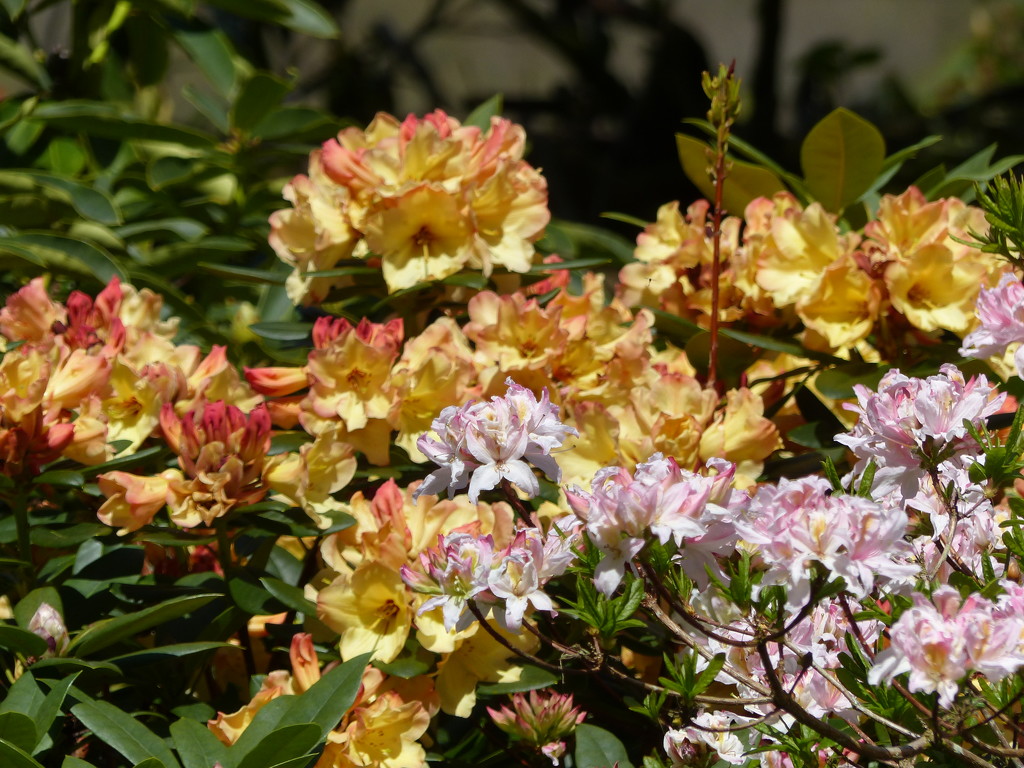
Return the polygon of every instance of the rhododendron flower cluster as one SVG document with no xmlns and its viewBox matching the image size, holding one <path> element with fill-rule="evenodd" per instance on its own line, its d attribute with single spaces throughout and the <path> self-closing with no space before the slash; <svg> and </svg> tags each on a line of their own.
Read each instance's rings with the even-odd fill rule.
<svg viewBox="0 0 1024 768">
<path fill-rule="evenodd" d="M 591 484 L 591 493 L 575 487 L 568 492 L 568 500 L 575 513 L 584 523 L 588 537 L 603 554 L 594 576 L 595 586 L 606 595 L 611 595 L 623 580 L 625 567 L 644 547 L 649 532 L 663 543 L 673 539 L 677 547 L 686 546 L 682 559 L 684 568 L 698 579 L 703 578 L 703 564 L 714 564 L 713 553 L 728 554 L 737 540 L 731 520 L 737 512 L 729 507 L 745 505 L 746 496 L 732 489 L 735 466 L 723 461 L 708 462 L 716 474 L 709 477 L 681 469 L 675 461 L 655 453 L 648 461 L 638 465 L 634 475 L 620 467 L 608 467 L 598 471 Z"/>
<path fill-rule="evenodd" d="M 441 468 L 428 476 L 416 493 L 438 493 L 446 489 L 450 496 L 468 486 L 469 499 L 475 503 L 482 491 L 493 489 L 502 481 L 510 481 L 532 498 L 539 493 L 540 486 L 529 464 L 536 466 L 555 482 L 561 480 L 561 470 L 550 453 L 561 446 L 567 436 L 579 433 L 558 420 L 558 407 L 551 403 L 545 389 L 539 402 L 530 390 L 517 384 L 510 378 L 506 395 L 456 408 L 452 405 L 443 410 L 431 426 L 440 439 L 423 435 L 417 442 L 418 449 Z"/>
<path fill-rule="evenodd" d="M 896 370 L 888 372 L 879 383 L 877 394 L 862 385 L 855 385 L 858 403 L 848 407 L 861 416 L 851 434 L 838 436 L 837 441 L 848 446 L 858 458 L 854 473 L 863 472 L 870 460 L 877 465 L 873 490 L 882 495 L 898 488 L 905 498 L 914 495 L 922 478 L 931 470 L 947 462 L 952 466 L 968 466 L 978 455 L 978 447 L 965 428 L 964 421 L 978 425 L 987 417 L 999 411 L 1005 398 L 983 375 L 966 380 L 955 366 L 945 364 L 939 375 L 921 379 L 908 377 Z"/>
<path fill-rule="evenodd" d="M 563 574 L 574 560 L 579 528 L 570 516 L 553 522 L 547 534 L 533 527 L 519 529 L 507 547 L 496 551 L 492 536 L 478 537 L 460 530 L 438 538 L 437 548 L 420 554 L 422 570 L 418 571 L 407 565 L 402 567 L 402 579 L 415 590 L 435 595 L 425 601 L 419 609 L 420 614 L 441 606 L 446 630 L 464 630 L 475 618 L 467 612 L 470 602 L 486 612 L 492 606 L 504 606 L 504 613 L 495 615 L 504 626 L 514 632 L 519 632 L 526 611 L 531 604 L 534 609 L 557 614 L 553 601 L 543 590 L 544 585 L 552 579 Z"/>
<path fill-rule="evenodd" d="M 835 216 L 827 213 L 819 202 L 803 207 L 790 193 L 778 193 L 772 199 L 757 198 L 748 205 L 742 218 L 728 217 L 722 222 L 721 318 L 728 322 L 744 320 L 757 329 L 789 324 L 794 314 L 804 327 L 803 342 L 811 349 L 845 350 L 863 347 L 885 317 L 885 334 L 912 328 L 928 333 L 944 330 L 963 336 L 972 328 L 974 303 L 982 286 L 995 284 L 1002 269 L 995 259 L 961 242 L 988 228 L 982 211 L 955 198 L 929 201 L 913 186 L 900 196 L 883 196 L 876 218 L 867 224 L 862 233 L 842 232 Z M 708 222 L 709 203 L 701 200 L 682 212 L 677 201 L 660 207 L 656 220 L 637 238 L 636 261 L 620 272 L 620 295 L 627 304 L 656 306 L 707 325 L 711 309 L 710 271 L 713 231 Z"/>
<path fill-rule="evenodd" d="M 777 486 L 766 485 L 758 489 L 744 515 L 735 522 L 736 533 L 768 567 L 763 584 L 785 584 L 788 588 L 787 609 L 797 610 L 810 598 L 810 570 L 816 562 L 832 575 L 843 577 L 846 591 L 859 599 L 866 597 L 880 579 L 897 584 L 913 580 L 919 568 L 910 562 L 911 548 L 904 540 L 909 519 L 904 511 L 856 496 L 833 494 L 831 486 L 824 477 L 780 481 Z"/>
<path fill-rule="evenodd" d="M 309 275 L 335 268 L 343 259 L 376 259 L 390 292 L 450 276 L 468 268 L 490 275 L 495 266 L 523 274 L 534 263 L 534 244 L 549 221 L 546 180 L 523 159 L 525 136 L 523 128 L 496 116 L 486 131 L 463 125 L 439 109 L 421 118 L 411 115 L 402 121 L 380 112 L 365 131 L 348 127 L 311 154 L 308 175 L 297 176 L 283 191 L 292 208 L 272 214 L 270 242 L 280 258 L 295 269 L 287 280 L 288 295 L 295 303 L 320 304 L 333 288 L 351 284 L 351 278 Z"/>
<path fill-rule="evenodd" d="M 561 757 L 565 754 L 566 745 L 564 741 L 586 717 L 587 713 L 573 703 L 573 694 L 564 695 L 553 692 L 542 692 L 534 690 L 526 694 L 518 693 L 513 695 L 511 706 L 505 705 L 498 709 L 487 707 L 487 711 L 495 725 L 515 738 L 537 749 L 557 766 Z"/>
<path fill-rule="evenodd" d="M 1016 346 L 1014 361 L 1018 377 L 1024 375 L 1024 347 L 1018 346 L 1024 339 L 1024 284 L 1013 272 L 1002 275 L 998 285 L 990 289 L 983 289 L 978 297 L 976 312 L 980 325 L 965 337 L 959 352 L 966 357 L 983 358 L 1002 356 L 1012 346 Z"/>
<path fill-rule="evenodd" d="M 1012 599 L 998 604 L 974 594 L 963 600 L 957 590 L 949 586 L 941 586 L 933 592 L 930 600 L 917 592 L 914 596 L 914 605 L 902 613 L 890 631 L 891 645 L 877 656 L 869 675 L 871 684 L 892 680 L 895 676 L 909 672 L 908 688 L 912 691 L 937 692 L 939 704 L 947 708 L 952 705 L 964 677 L 977 671 L 993 681 L 998 681 L 1024 666 L 1024 618 Z M 1010 589 L 1019 596 L 1021 589 L 1014 583 Z"/>
</svg>

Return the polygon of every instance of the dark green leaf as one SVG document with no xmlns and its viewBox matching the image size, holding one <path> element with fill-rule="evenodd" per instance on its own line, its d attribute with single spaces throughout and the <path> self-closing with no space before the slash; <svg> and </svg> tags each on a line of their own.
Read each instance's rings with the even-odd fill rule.
<svg viewBox="0 0 1024 768">
<path fill-rule="evenodd" d="M 102 464 L 84 468 L 81 472 L 87 477 L 94 477 L 99 474 L 116 470 L 122 470 L 142 463 L 166 451 L 161 445 L 140 450 L 128 456 L 118 457 Z"/>
<path fill-rule="evenodd" d="M 50 470 L 39 475 L 32 480 L 33 484 L 40 485 L 50 485 L 60 487 L 69 487 L 80 488 L 85 484 L 85 479 L 80 472 L 72 470 Z"/>
<path fill-rule="evenodd" d="M 200 239 L 209 231 L 206 225 L 193 219 L 185 218 L 167 218 L 142 221 L 122 226 L 115 229 L 115 234 L 127 241 L 150 239 L 155 235 L 169 233 L 187 242 L 193 242 Z"/>
<path fill-rule="evenodd" d="M 0 739 L 0 763 L 6 768 L 44 768 L 41 764 L 24 751 L 4 739 Z"/>
<path fill-rule="evenodd" d="M 176 598 L 134 613 L 103 620 L 91 625 L 73 639 L 68 652 L 81 656 L 87 656 L 108 646 L 170 620 L 187 614 L 221 596 L 217 594 L 201 594 Z"/>
<path fill-rule="evenodd" d="M 491 125 L 491 118 L 497 116 L 501 116 L 503 108 L 503 98 L 502 94 L 496 94 L 476 107 L 466 118 L 463 124 L 469 126 L 474 126 L 485 132 L 489 130 Z"/>
<path fill-rule="evenodd" d="M 68 692 L 80 673 L 74 672 L 53 685 L 40 706 L 33 716 L 38 729 L 37 743 L 32 746 L 33 751 L 46 734 L 60 713 Z"/>
<path fill-rule="evenodd" d="M 261 577 L 260 581 L 271 595 L 287 607 L 308 616 L 315 616 L 317 612 L 316 604 L 306 598 L 302 589 L 285 583 L 278 579 L 271 577 Z"/>
<path fill-rule="evenodd" d="M 207 641 L 162 645 L 158 645 L 153 648 L 109 658 L 109 662 L 123 669 L 128 667 L 164 661 L 170 658 L 177 658 L 224 648 L 233 648 L 237 650 L 241 650 L 238 646 L 227 643 Z"/>
<path fill-rule="evenodd" d="M 204 90 L 197 89 L 190 85 L 186 85 L 182 90 L 183 97 L 221 133 L 227 134 L 229 130 L 228 119 L 228 105 L 226 101 Z"/>
<path fill-rule="evenodd" d="M 279 78 L 266 73 L 257 73 L 244 84 L 238 97 L 231 110 L 230 117 L 231 126 L 243 132 L 249 132 L 274 109 L 280 105 L 281 101 L 290 89 L 289 84 Z"/>
<path fill-rule="evenodd" d="M 35 680 L 31 671 L 26 671 L 7 689 L 5 697 L 0 701 L 0 712 L 17 712 L 36 718 L 36 713 L 42 708 L 45 702 L 45 698 Z"/>
<path fill-rule="evenodd" d="M 478 686 L 477 690 L 480 695 L 496 695 L 523 692 L 542 688 L 557 684 L 559 677 L 552 672 L 538 667 L 526 665 L 522 668 L 522 672 L 519 680 L 502 683 L 487 684 Z"/>
<path fill-rule="evenodd" d="M 633 261 L 634 243 L 619 235 L 598 227 L 572 222 L 558 220 L 549 224 L 546 235 L 555 238 L 566 238 L 572 245 L 574 255 L 589 258 L 599 254 L 607 254 L 622 265 Z"/>
<path fill-rule="evenodd" d="M 290 708 L 283 715 L 280 721 L 280 726 L 307 723 L 315 723 L 320 729 L 319 739 L 325 738 L 328 732 L 337 726 L 354 701 L 360 687 L 363 674 L 371 654 L 363 654 L 348 661 L 330 671 L 299 697 L 293 697 Z"/>
<path fill-rule="evenodd" d="M 545 274 L 550 272 L 563 270 L 586 269 L 608 265 L 611 261 L 606 258 L 597 257 L 576 259 L 561 262 L 535 265 L 528 270 L 528 274 Z"/>
<path fill-rule="evenodd" d="M 18 712 L 9 711 L 0 714 L 0 739 L 19 748 L 30 754 L 39 739 L 33 719 L 26 715 Z"/>
<path fill-rule="evenodd" d="M 801 165 L 808 189 L 827 210 L 838 213 L 868 190 L 882 169 L 885 156 L 885 144 L 882 135 L 874 125 L 845 108 L 838 108 L 817 123 L 807 136 L 801 146 Z"/>
<path fill-rule="evenodd" d="M 308 754 L 321 741 L 322 735 L 319 727 L 311 722 L 303 724 L 284 725 L 268 734 L 238 762 L 238 768 L 273 768 L 278 765 Z"/>
<path fill-rule="evenodd" d="M 33 113 L 33 118 L 78 133 L 118 140 L 130 139 L 181 144 L 186 147 L 209 148 L 214 146 L 213 136 L 193 129 L 151 122 L 123 112 L 116 107 L 107 103 L 76 100 L 66 100 L 41 104 Z"/>
<path fill-rule="evenodd" d="M 0 185 L 12 184 L 16 186 L 26 180 L 54 194 L 59 198 L 68 202 L 83 218 L 110 225 L 121 223 L 121 214 L 112 199 L 104 193 L 69 179 L 39 171 L 21 169 L 0 172 Z"/>
<path fill-rule="evenodd" d="M 264 140 L 285 139 L 294 142 L 314 137 L 319 141 L 329 138 L 336 130 L 336 123 L 329 115 L 309 107 L 291 107 L 285 106 L 274 110 L 265 116 L 254 128 L 252 132 L 254 137 Z"/>
<path fill-rule="evenodd" d="M 320 6 L 310 0 L 211 0 L 211 4 L 241 16 L 284 26 L 314 37 L 332 39 L 338 37 L 339 31 L 332 17 Z"/>
<path fill-rule="evenodd" d="M 231 598 L 238 607 L 252 615 L 271 615 L 281 611 L 282 607 L 269 592 L 256 582 L 248 580 L 252 577 L 247 574 L 247 578 L 236 577 L 228 579 L 228 587 Z"/>
<path fill-rule="evenodd" d="M 162 761 L 154 757 L 151 757 L 135 764 L 134 768 L 166 768 Z"/>
<path fill-rule="evenodd" d="M 825 397 L 833 399 L 844 399 L 853 397 L 855 393 L 853 388 L 855 384 L 862 384 L 870 388 L 874 388 L 888 369 L 887 366 L 880 366 L 869 363 L 854 362 L 840 365 L 822 372 L 815 380 L 815 387 Z"/>
<path fill-rule="evenodd" d="M 170 725 L 170 731 L 178 754 L 184 764 L 184 768 L 207 768 L 216 763 L 227 766 L 227 760 L 228 748 L 216 738 L 206 726 L 190 718 L 183 718 Z"/>
<path fill-rule="evenodd" d="M 126 712 L 105 701 L 85 701 L 74 706 L 71 711 L 79 720 L 107 745 L 115 749 L 131 762 L 137 763 L 154 756 L 167 768 L 182 768 L 164 741 Z"/>
<path fill-rule="evenodd" d="M 271 438 L 271 446 L 267 454 L 271 456 L 294 451 L 298 451 L 303 445 L 313 442 L 313 437 L 307 433 L 302 431 L 287 431 L 280 432 Z"/>
<path fill-rule="evenodd" d="M 576 738 L 575 759 L 576 768 L 610 768 L 617 764 L 619 768 L 633 768 L 625 748 L 621 741 L 612 733 L 602 728 L 584 723 L 577 726 L 575 733 Z"/>
<path fill-rule="evenodd" d="M 197 267 L 201 271 L 231 280 L 249 283 L 256 283 L 285 284 L 287 274 L 266 270 L 237 267 L 206 262 L 198 262 Z"/>
<path fill-rule="evenodd" d="M 14 22 L 16 21 L 23 11 L 27 3 L 27 0 L 0 0 L 0 4 Z"/>
<path fill-rule="evenodd" d="M 76 238 L 47 233 L 28 232 L 0 239 L 0 245 L 26 248 L 39 255 L 52 269 L 71 272 L 91 277 L 102 283 L 106 283 L 115 276 L 121 279 L 126 279 L 125 272 L 109 253 L 95 245 Z"/>
<path fill-rule="evenodd" d="M 723 183 L 722 196 L 722 205 L 725 210 L 741 217 L 747 205 L 753 200 L 759 197 L 770 197 L 785 188 L 781 180 L 771 171 L 764 167 L 737 160 L 731 160 L 731 166 Z M 704 142 L 684 134 L 676 134 L 677 152 L 685 174 L 709 201 L 715 199 L 715 187 L 708 174 L 707 170 L 710 164 L 707 154 L 708 145 Z"/>
<path fill-rule="evenodd" d="M 41 637 L 26 629 L 5 624 L 0 624 L 0 647 L 20 654 L 26 657 L 40 657 L 48 650 L 47 642 Z"/>
<path fill-rule="evenodd" d="M 176 40 L 221 95 L 228 99 L 233 92 L 237 79 L 237 70 L 234 60 L 234 52 L 230 42 L 221 29 L 208 28 L 193 30 L 178 30 L 173 34 Z"/>
</svg>

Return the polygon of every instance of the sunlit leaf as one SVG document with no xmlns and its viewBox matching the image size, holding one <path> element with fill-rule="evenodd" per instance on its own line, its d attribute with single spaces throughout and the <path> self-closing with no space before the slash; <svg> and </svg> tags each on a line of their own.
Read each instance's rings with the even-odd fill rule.
<svg viewBox="0 0 1024 768">
<path fill-rule="evenodd" d="M 813 196 L 829 211 L 839 213 L 868 190 L 882 169 L 885 157 L 885 144 L 882 135 L 874 125 L 845 108 L 837 108 L 813 127 L 801 145 L 801 165 L 807 186 Z"/>
</svg>

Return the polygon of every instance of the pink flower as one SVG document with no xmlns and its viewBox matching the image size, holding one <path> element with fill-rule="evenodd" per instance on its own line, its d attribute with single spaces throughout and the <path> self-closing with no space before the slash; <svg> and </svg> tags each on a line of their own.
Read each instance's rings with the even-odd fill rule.
<svg viewBox="0 0 1024 768">
<path fill-rule="evenodd" d="M 471 402 L 459 408 L 452 406 L 446 407 L 431 425 L 439 440 L 423 434 L 416 443 L 419 450 L 441 468 L 428 476 L 414 494 L 414 499 L 424 493 L 437 493 L 446 488 L 450 496 L 469 485 L 469 500 L 476 503 L 482 491 L 492 489 L 504 480 L 511 482 L 532 497 L 540 493 L 539 483 L 530 465 L 536 466 L 557 483 L 561 477 L 561 471 L 551 454 L 567 437 L 579 433 L 558 420 L 558 407 L 551 403 L 545 389 L 538 403 L 532 392 L 508 378 L 509 389 L 503 397 L 494 397 L 485 402 Z"/>
<path fill-rule="evenodd" d="M 656 452 L 644 463 L 638 464 L 634 476 L 622 467 L 606 467 L 595 473 L 590 494 L 576 487 L 566 492 L 570 506 L 585 523 L 588 537 L 604 555 L 595 572 L 594 582 L 599 591 L 610 596 L 622 581 L 626 564 L 641 551 L 650 534 L 666 544 L 670 539 L 696 557 L 690 564 L 684 555 L 682 565 L 696 578 L 705 577 L 703 563 L 712 563 L 711 552 L 729 550 L 736 538 L 729 521 L 734 516 L 721 505 L 741 505 L 746 498 L 730 488 L 735 466 L 714 459 L 708 464 L 719 471 L 718 476 L 706 477 L 680 468 L 674 460 Z M 699 568 L 686 568 L 699 561 Z"/>
<path fill-rule="evenodd" d="M 911 549 L 903 540 L 908 520 L 906 513 L 898 507 L 887 508 L 868 499 L 846 495 L 831 495 L 831 486 L 823 477 L 811 477 L 792 480 L 781 480 L 777 486 L 762 486 L 752 500 L 747 515 L 736 523 L 736 530 L 743 540 L 754 547 L 769 569 L 764 579 L 764 584 L 783 584 L 789 586 L 787 609 L 796 610 L 810 598 L 809 566 L 816 562 L 845 580 L 847 591 L 859 599 L 867 596 L 879 577 L 900 583 L 916 575 L 919 569 L 905 561 Z"/>
<path fill-rule="evenodd" d="M 837 436 L 836 441 L 848 446 L 859 459 L 854 472 L 860 474 L 872 459 L 878 467 L 874 480 L 875 493 L 884 494 L 898 488 L 905 498 L 912 497 L 917 491 L 920 480 L 927 474 L 928 467 L 948 461 L 969 464 L 979 449 L 962 424 L 966 420 L 976 424 L 1000 410 L 1005 397 L 982 376 L 972 377 L 968 382 L 954 365 L 941 366 L 941 373 L 922 380 L 905 376 L 895 369 L 888 372 L 881 380 L 876 394 L 861 385 L 854 386 L 859 404 L 846 407 L 861 414 L 851 434 Z"/>
<path fill-rule="evenodd" d="M 934 591 L 930 601 L 921 594 L 914 594 L 914 605 L 900 616 L 890 631 L 891 646 L 878 655 L 868 677 L 870 685 L 892 680 L 896 675 L 909 672 L 908 688 L 912 691 L 938 692 L 940 706 L 950 707 L 958 690 L 959 681 L 970 672 L 978 671 L 996 681 L 1024 666 L 1024 657 L 1019 646 L 1024 620 L 1019 614 L 1007 615 L 985 598 L 973 594 L 964 602 L 953 587 L 943 586 Z"/>
<path fill-rule="evenodd" d="M 981 289 L 976 306 L 976 313 L 981 325 L 965 337 L 959 353 L 965 357 L 984 358 L 1003 354 L 1008 346 L 1016 342 L 1024 341 L 1024 285 L 1018 277 L 1012 273 L 1004 273 L 995 289 Z"/>
</svg>

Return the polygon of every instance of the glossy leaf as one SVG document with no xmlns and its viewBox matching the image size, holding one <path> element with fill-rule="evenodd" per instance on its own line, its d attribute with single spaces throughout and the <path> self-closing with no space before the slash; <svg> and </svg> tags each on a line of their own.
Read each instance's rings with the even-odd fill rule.
<svg viewBox="0 0 1024 768">
<path fill-rule="evenodd" d="M 66 201 L 84 218 L 97 221 L 104 224 L 118 224 L 122 221 L 120 211 L 111 198 L 104 193 L 85 185 L 60 176 L 39 171 L 19 169 L 15 170 L 0 171 L 0 186 L 10 183 L 17 183 L 22 180 L 27 180 Z"/>
<path fill-rule="evenodd" d="M 315 616 L 317 612 L 316 604 L 306 598 L 302 589 L 285 583 L 278 579 L 268 576 L 260 578 L 260 581 L 269 593 L 280 602 L 289 608 L 308 616 Z"/>
<path fill-rule="evenodd" d="M 189 718 L 183 718 L 171 724 L 170 730 L 174 745 L 185 768 L 206 768 L 218 762 L 225 766 L 229 765 L 227 759 L 228 749 L 205 725 Z"/>
<path fill-rule="evenodd" d="M 9 711 L 0 714 L 0 739 L 9 743 L 23 750 L 27 753 L 31 753 L 37 742 L 38 736 L 35 723 L 28 715 L 17 712 Z"/>
<path fill-rule="evenodd" d="M 882 169 L 885 158 L 885 144 L 882 135 L 874 125 L 845 108 L 838 108 L 817 123 L 807 136 L 801 146 L 801 165 L 807 186 L 812 195 L 829 211 L 839 213 L 868 190 Z"/>
<path fill-rule="evenodd" d="M 233 92 L 237 83 L 237 70 L 234 59 L 234 52 L 230 42 L 222 30 L 213 28 L 190 30 L 176 30 L 174 36 L 176 41 L 201 70 L 208 80 L 222 96 L 229 97 Z"/>
<path fill-rule="evenodd" d="M 575 733 L 576 745 L 574 756 L 576 768 L 609 768 L 616 765 L 620 768 L 633 768 L 623 743 L 611 732 L 599 727 L 584 723 L 577 726 Z"/>
<path fill-rule="evenodd" d="M 293 699 L 290 707 L 280 720 L 280 726 L 304 723 L 314 723 L 319 726 L 321 739 L 339 723 L 354 701 L 360 687 L 363 674 L 371 654 L 363 654 L 344 663 L 327 673 L 301 696 Z"/>
<path fill-rule="evenodd" d="M 44 586 L 33 590 L 16 604 L 14 608 L 14 617 L 18 624 L 23 628 L 27 629 L 33 617 L 41 604 L 46 603 L 55 609 L 58 613 L 63 614 L 63 605 L 59 594 L 55 588 L 48 586 Z"/>
<path fill-rule="evenodd" d="M 257 73 L 243 85 L 237 100 L 232 107 L 229 120 L 233 127 L 244 132 L 249 132 L 278 105 L 290 89 L 289 83 L 267 73 Z"/>
<path fill-rule="evenodd" d="M 6 624 L 0 624 L 0 648 L 13 651 L 26 657 L 35 657 L 42 656 L 48 649 L 46 641 L 41 637 L 26 629 Z"/>
<path fill-rule="evenodd" d="M 200 271 L 231 280 L 249 283 L 255 283 L 284 284 L 288 275 L 277 272 L 266 270 L 237 267 L 206 262 L 200 262 L 197 266 Z"/>
<path fill-rule="evenodd" d="M 39 105 L 33 113 L 33 119 L 78 133 L 118 140 L 132 139 L 144 141 L 173 143 L 196 148 L 212 148 L 215 144 L 213 137 L 198 130 L 148 121 L 123 112 L 116 107 L 107 103 L 79 100 L 67 100 Z"/>
<path fill-rule="evenodd" d="M 79 672 L 74 672 L 54 684 L 33 716 L 38 730 L 38 737 L 33 749 L 40 743 L 61 711 L 68 692 L 78 677 Z"/>
<path fill-rule="evenodd" d="M 263 338 L 276 341 L 306 341 L 310 339 L 313 325 L 309 323 L 291 322 L 259 322 L 248 326 L 251 332 Z"/>
<path fill-rule="evenodd" d="M 88 627 L 72 640 L 69 652 L 82 656 L 87 656 L 122 640 L 170 620 L 187 614 L 221 596 L 217 594 L 201 594 L 176 598 L 140 611 L 100 621 Z"/>
<path fill-rule="evenodd" d="M 0 739 L 0 764 L 7 768 L 45 768 L 26 752 L 15 745 L 1 738 Z"/>
<path fill-rule="evenodd" d="M 237 768 L 271 768 L 307 754 L 320 743 L 323 736 L 319 727 L 311 722 L 302 724 L 282 725 L 268 734 L 248 752 L 237 764 Z"/>
<path fill-rule="evenodd" d="M 526 665 L 522 669 L 520 679 L 516 681 L 479 685 L 477 689 L 480 695 L 497 695 L 523 692 L 551 686 L 558 682 L 558 676 L 552 672 L 538 667 Z"/>
<path fill-rule="evenodd" d="M 105 701 L 85 701 L 72 707 L 71 712 L 104 743 L 113 748 L 133 763 L 137 763 L 154 756 L 167 768 L 181 768 L 180 764 L 163 740 L 128 713 Z"/>
<path fill-rule="evenodd" d="M 774 194 L 785 189 L 784 184 L 773 172 L 761 166 L 730 158 L 731 166 L 723 184 L 722 203 L 725 210 L 732 214 L 742 216 L 744 210 L 751 201 L 759 197 L 770 197 Z M 708 145 L 704 142 L 684 134 L 676 134 L 678 155 L 684 172 L 687 176 L 708 200 L 715 200 L 715 187 L 707 172 L 710 162 L 707 153 Z"/>
</svg>

